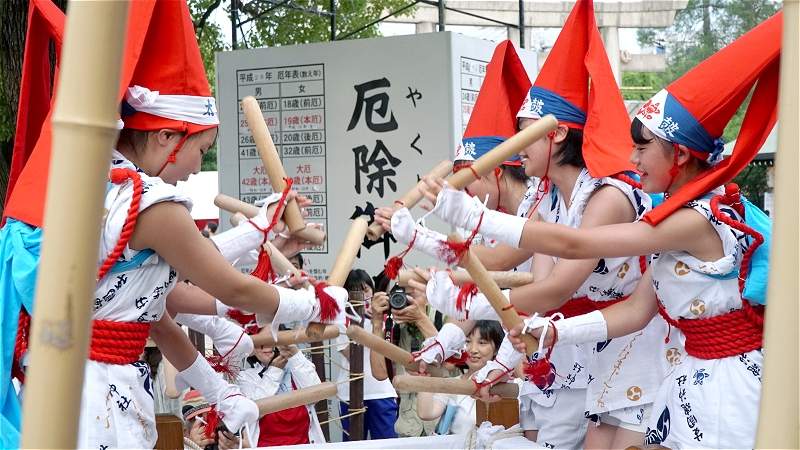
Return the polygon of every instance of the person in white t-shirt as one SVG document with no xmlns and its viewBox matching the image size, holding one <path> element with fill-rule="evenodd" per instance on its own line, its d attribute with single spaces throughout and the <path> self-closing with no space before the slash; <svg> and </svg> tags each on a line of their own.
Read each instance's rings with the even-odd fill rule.
<svg viewBox="0 0 800 450">
<path fill-rule="evenodd" d="M 366 410 L 364 414 L 364 435 L 361 439 L 367 439 L 368 432 L 370 439 L 385 439 L 398 437 L 394 427 L 398 413 L 397 394 L 389 379 L 379 381 L 373 377 L 370 361 L 370 349 L 364 346 L 363 363 L 364 380 L 363 389 L 363 397 Z M 363 291 L 365 300 L 369 302 L 373 296 L 374 285 L 371 277 L 363 269 L 353 269 L 349 274 L 344 286 L 347 291 Z M 337 381 L 344 381 L 350 378 L 349 370 L 350 366 L 349 339 L 341 334 L 337 339 L 338 349 L 343 355 L 342 365 L 346 370 L 341 370 Z M 340 413 L 343 417 L 349 413 L 349 383 L 339 383 L 338 388 L 338 397 L 340 401 Z M 372 333 L 372 324 L 368 317 L 362 324 L 366 332 Z M 341 422 L 343 429 L 349 433 L 349 418 L 343 418 Z M 342 438 L 346 441 L 350 439 L 346 433 Z M 381 294 L 386 295 L 385 293 L 375 293 L 376 296 Z M 369 304 L 364 310 L 369 311 Z"/>
<path fill-rule="evenodd" d="M 437 427 L 437 434 L 465 434 L 475 426 L 475 399 L 469 396 L 463 395 L 420 392 L 417 399 L 417 413 L 422 420 L 434 420 L 441 417 L 445 424 Z M 466 349 L 468 356 L 465 362 L 467 370 L 460 378 L 469 379 L 473 374 L 481 369 L 496 356 L 505 334 L 499 322 L 488 320 L 478 320 L 475 326 L 466 338 Z M 455 409 L 454 413 L 447 414 L 449 409 Z"/>
</svg>

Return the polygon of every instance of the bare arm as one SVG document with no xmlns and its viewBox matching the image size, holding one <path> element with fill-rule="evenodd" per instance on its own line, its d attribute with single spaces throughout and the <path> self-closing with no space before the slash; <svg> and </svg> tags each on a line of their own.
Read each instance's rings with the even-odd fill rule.
<svg viewBox="0 0 800 450">
<path fill-rule="evenodd" d="M 682 208 L 654 227 L 642 221 L 602 226 L 590 229 L 576 229 L 561 225 L 531 221 L 526 222 L 520 243 L 520 247 L 536 252 L 569 259 L 636 256 L 671 251 L 685 251 L 702 260 L 716 260 L 723 256 L 721 242 L 710 223 L 698 213 L 688 208 Z"/>
<path fill-rule="evenodd" d="M 159 321 L 151 322 L 150 335 L 164 355 L 164 358 L 169 360 L 177 371 L 183 371 L 193 364 L 197 358 L 198 352 L 189 339 L 187 334 L 178 326 L 168 314 L 164 314 Z"/>
<path fill-rule="evenodd" d="M 608 339 L 621 337 L 643 329 L 652 319 L 658 311 L 651 270 L 649 267 L 640 280 L 631 296 L 627 300 L 606 308 L 601 311 L 607 323 Z"/>
<path fill-rule="evenodd" d="M 560 259 L 553 265 L 550 256 L 537 254 L 537 263 L 535 267 L 536 278 L 534 283 L 511 290 L 510 299 L 517 309 L 528 314 L 538 313 L 542 314 L 559 307 L 566 303 L 588 278 L 600 260 L 595 258 L 578 260 Z M 607 225 L 634 221 L 635 211 L 623 193 L 613 186 L 605 186 L 598 189 L 588 203 L 581 221 L 580 230 L 588 230 Z M 542 277 L 548 265 L 552 265 L 549 273 Z"/>
<path fill-rule="evenodd" d="M 435 420 L 442 416 L 445 410 L 444 406 L 433 400 L 433 393 L 425 392 L 419 392 L 417 398 L 417 414 L 421 420 Z"/>
<path fill-rule="evenodd" d="M 528 260 L 533 256 L 533 252 L 522 249 L 518 249 L 503 243 L 498 243 L 497 247 L 491 247 L 484 245 L 475 245 L 470 248 L 471 253 L 476 256 L 483 264 L 487 270 L 494 271 L 506 271 L 511 270 Z"/>
<path fill-rule="evenodd" d="M 389 308 L 388 299 L 388 295 L 384 292 L 376 292 L 373 297 L 370 307 L 372 311 L 370 317 L 372 328 L 372 333 L 382 340 L 384 339 L 383 320 L 384 312 Z M 382 381 L 388 379 L 388 371 L 386 365 L 386 358 L 380 353 L 370 350 L 370 363 L 372 376 L 378 381 Z"/>
<path fill-rule="evenodd" d="M 177 371 L 174 366 L 170 363 L 168 359 L 164 358 L 163 361 L 163 365 L 165 381 L 165 392 L 167 396 L 172 399 L 180 398 L 181 392 L 177 391 L 175 384 L 175 376 L 177 375 Z"/>
<path fill-rule="evenodd" d="M 181 313 L 187 313 L 201 315 L 217 315 L 215 298 L 198 287 L 193 285 L 181 282 L 177 284 L 167 296 L 167 302 L 170 312 L 174 314 Z"/>
<path fill-rule="evenodd" d="M 231 306 L 255 313 L 275 315 L 280 298 L 277 289 L 254 277 L 245 275 L 233 268 L 217 250 L 215 246 L 198 232 L 187 210 L 183 205 L 173 202 L 162 202 L 149 207 L 139 215 L 137 225 L 129 244 L 131 248 L 139 250 L 150 248 L 164 258 L 184 277 L 188 278 L 205 292 Z"/>
</svg>

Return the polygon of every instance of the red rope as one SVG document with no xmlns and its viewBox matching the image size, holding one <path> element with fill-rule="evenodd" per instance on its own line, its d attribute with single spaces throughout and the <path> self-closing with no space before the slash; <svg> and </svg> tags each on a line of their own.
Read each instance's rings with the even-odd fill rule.
<svg viewBox="0 0 800 450">
<path fill-rule="evenodd" d="M 21 307 L 18 322 L 18 327 L 11 370 L 12 377 L 17 379 L 22 383 L 24 383 L 24 372 L 21 363 L 21 359 L 27 350 L 30 330 L 30 316 L 24 307 Z"/>
<path fill-rule="evenodd" d="M 619 299 L 606 301 L 594 301 L 586 297 L 582 297 L 570 299 L 563 305 L 557 309 L 546 312 L 544 316 L 551 316 L 556 313 L 560 313 L 564 315 L 564 318 L 569 318 L 590 313 L 597 310 L 601 310 L 625 300 L 629 297 L 626 296 Z"/>
<path fill-rule="evenodd" d="M 417 231 L 415 228 L 414 234 L 410 243 L 408 247 L 403 251 L 399 254 L 393 257 L 388 260 L 385 266 L 385 274 L 390 280 L 395 280 L 399 274 L 399 270 L 404 266 L 403 259 L 408 253 L 412 248 L 414 244 L 417 237 Z"/>
<path fill-rule="evenodd" d="M 261 247 L 259 253 L 257 265 L 251 274 L 263 281 L 270 282 L 275 280 L 276 276 L 269 256 L 263 246 L 267 241 L 268 233 L 276 225 L 282 208 L 278 207 L 275 211 L 269 224 L 264 230 L 251 220 L 247 221 L 256 228 L 264 233 L 264 239 Z M 293 178 L 282 178 L 287 183 L 279 200 L 279 204 L 283 204 L 290 190 L 293 183 Z"/>
<path fill-rule="evenodd" d="M 614 178 L 626 183 L 635 189 L 642 190 L 642 183 L 636 180 L 624 173 L 618 173 L 610 176 Z"/>
<path fill-rule="evenodd" d="M 133 194 L 124 225 L 122 229 L 121 236 L 114 249 L 98 270 L 96 278 L 97 281 L 101 280 L 113 266 L 119 258 L 125 249 L 134 230 L 135 224 L 138 217 L 140 201 L 142 196 L 142 181 L 140 175 L 134 170 L 122 168 L 113 168 L 110 173 L 110 181 L 115 184 L 120 184 L 130 179 L 133 181 Z"/>
<path fill-rule="evenodd" d="M 703 359 L 718 359 L 737 355 L 761 348 L 763 339 L 763 324 L 764 306 L 754 307 L 742 296 L 750 260 L 756 248 L 764 242 L 763 236 L 742 222 L 736 220 L 719 210 L 719 202 L 728 205 L 744 217 L 744 208 L 741 203 L 738 186 L 733 183 L 726 186 L 726 195 L 715 195 L 710 201 L 711 211 L 715 218 L 728 226 L 748 235 L 753 238 L 742 259 L 738 287 L 743 309 L 718 316 L 700 319 L 683 319 L 675 320 L 669 317 L 662 303 L 656 298 L 659 313 L 669 324 L 682 331 L 686 337 L 685 347 L 688 354 Z"/>
<path fill-rule="evenodd" d="M 150 329 L 150 323 L 126 322 L 121 322 L 98 320 L 94 319 L 89 354 L 89 359 L 100 362 L 117 365 L 129 364 L 137 361 L 144 350 Z"/>
</svg>

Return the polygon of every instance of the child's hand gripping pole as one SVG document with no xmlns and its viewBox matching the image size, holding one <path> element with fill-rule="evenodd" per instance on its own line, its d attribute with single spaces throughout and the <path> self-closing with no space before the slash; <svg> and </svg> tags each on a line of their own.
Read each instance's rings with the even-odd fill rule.
<svg viewBox="0 0 800 450">
<path fill-rule="evenodd" d="M 498 286 L 492 279 L 488 272 L 482 264 L 477 258 L 471 256 L 469 249 L 461 254 L 459 265 L 468 271 L 474 282 L 485 296 L 502 320 L 506 328 L 510 330 L 516 326 L 523 323 L 512 304 L 508 302 Z M 538 346 L 538 341 L 531 334 L 526 334 L 520 338 L 527 344 L 526 352 L 529 355 L 533 354 Z M 463 243 L 464 239 L 456 232 L 448 236 L 448 242 L 457 243 Z"/>
<path fill-rule="evenodd" d="M 425 180 L 421 180 L 391 206 L 392 213 L 404 207 L 411 209 L 423 198 L 420 188 L 425 187 Z M 453 170 L 453 163 L 448 160 L 444 160 L 432 169 L 425 177 L 431 179 L 444 178 Z M 377 241 L 385 232 L 380 223 L 376 221 L 369 226 L 366 234 L 370 240 Z"/>
<path fill-rule="evenodd" d="M 259 211 L 258 207 L 242 201 L 223 194 L 218 194 L 214 200 L 214 204 L 221 209 L 234 214 L 239 213 L 243 215 L 245 219 L 255 217 Z M 323 230 L 312 227 L 306 227 L 292 234 L 308 241 L 314 245 L 320 245 L 325 242 L 327 236 Z M 237 226 L 240 220 L 231 218 L 231 225 Z"/>
<path fill-rule="evenodd" d="M 327 284 L 333 286 L 343 287 L 349 273 L 363 241 L 369 223 L 362 217 L 358 217 L 354 221 L 349 230 L 342 245 L 340 252 L 335 261 L 328 277 Z M 325 324 L 314 323 L 310 323 L 305 331 L 307 335 L 319 341 L 325 330 Z"/>
<path fill-rule="evenodd" d="M 410 353 L 393 344 L 388 342 L 373 334 L 365 331 L 362 327 L 350 326 L 347 330 L 347 336 L 354 341 L 387 358 L 401 365 L 410 371 L 419 372 L 419 367 L 420 361 L 414 361 L 414 356 Z M 426 372 L 434 377 L 443 377 L 443 369 L 431 364 L 427 366 Z"/>
</svg>

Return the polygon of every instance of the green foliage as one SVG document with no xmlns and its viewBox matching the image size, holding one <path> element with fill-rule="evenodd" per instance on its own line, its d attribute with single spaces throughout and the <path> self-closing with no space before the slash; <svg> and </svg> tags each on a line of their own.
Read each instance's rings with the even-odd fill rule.
<svg viewBox="0 0 800 450">
<path fill-rule="evenodd" d="M 622 72 L 622 95 L 624 100 L 647 100 L 658 92 L 661 88 L 661 80 L 655 73 L 641 72 Z"/>
<path fill-rule="evenodd" d="M 239 48 L 255 48 L 299 44 L 329 41 L 331 36 L 331 19 L 323 14 L 330 12 L 330 1 L 304 0 L 287 0 L 284 6 L 276 6 L 279 1 L 253 0 L 239 0 L 239 21 L 244 24 L 239 30 Z M 407 6 L 411 0 L 337 0 L 336 5 L 336 33 L 339 38 L 355 33 L 347 39 L 377 37 L 381 36 L 376 25 L 359 30 L 382 17 L 386 11 L 395 11 Z M 229 17 L 231 0 L 188 0 L 203 61 L 211 90 L 215 94 L 215 53 L 232 49 L 229 42 L 224 42 L 224 35 L 220 25 L 210 20 L 203 21 L 204 14 L 222 7 Z M 216 142 L 203 158 L 202 170 L 216 170 Z M 413 13 L 415 6 L 404 10 L 399 16 Z"/>
<path fill-rule="evenodd" d="M 738 185 L 741 193 L 745 195 L 749 201 L 763 210 L 764 206 L 764 195 L 767 191 L 767 166 L 763 166 L 749 165 L 738 174 L 732 181 Z"/>
<path fill-rule="evenodd" d="M 640 29 L 637 36 L 640 45 L 654 45 L 661 44 L 666 48 L 667 58 L 667 72 L 654 75 L 653 87 L 656 92 L 676 80 L 710 56 L 774 14 L 781 8 L 781 2 L 774 0 L 689 0 L 686 9 L 677 12 L 673 26 L 665 30 L 655 29 Z M 723 139 L 728 142 L 736 138 L 749 102 L 749 97 L 732 118 L 723 135 Z"/>
</svg>

